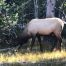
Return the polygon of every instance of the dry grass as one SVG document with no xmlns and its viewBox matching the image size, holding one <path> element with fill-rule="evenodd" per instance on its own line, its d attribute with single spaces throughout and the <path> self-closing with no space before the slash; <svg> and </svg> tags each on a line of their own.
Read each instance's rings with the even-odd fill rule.
<svg viewBox="0 0 66 66">
<path fill-rule="evenodd" d="M 11 55 L 7 54 L 0 54 L 0 63 L 4 63 L 8 62 L 6 63 L 19 62 L 36 62 L 48 60 L 59 59 L 66 58 L 66 52 L 64 51 L 58 52 L 60 51 L 55 51 L 57 52 L 49 52 L 39 53 L 41 52 L 33 53 L 34 52 L 29 53 L 21 54 L 23 53 L 16 52 L 16 53 Z"/>
</svg>

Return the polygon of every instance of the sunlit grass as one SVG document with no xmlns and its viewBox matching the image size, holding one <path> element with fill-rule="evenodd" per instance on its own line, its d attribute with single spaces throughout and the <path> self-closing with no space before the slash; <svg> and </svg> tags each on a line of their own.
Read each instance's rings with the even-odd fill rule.
<svg viewBox="0 0 66 66">
<path fill-rule="evenodd" d="M 47 52 L 39 53 L 41 52 L 32 53 L 34 52 L 29 53 L 21 54 L 23 53 L 16 52 L 16 53 L 11 55 L 7 54 L 0 54 L 0 63 L 10 62 L 8 63 L 17 62 L 36 62 L 48 60 L 59 59 L 66 58 L 66 52 L 64 51 L 58 52 L 60 51 L 55 51 L 57 52 Z"/>
</svg>

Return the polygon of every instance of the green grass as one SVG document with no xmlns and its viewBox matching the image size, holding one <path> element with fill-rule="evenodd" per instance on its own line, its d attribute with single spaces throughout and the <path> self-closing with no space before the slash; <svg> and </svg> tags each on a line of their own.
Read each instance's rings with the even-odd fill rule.
<svg viewBox="0 0 66 66">
<path fill-rule="evenodd" d="M 38 62 L 48 60 L 61 59 L 66 58 L 66 51 L 60 51 L 62 52 L 57 51 L 55 52 L 42 52 L 44 53 L 37 52 L 33 53 L 35 52 L 25 53 L 24 54 L 22 53 L 16 52 L 15 54 L 11 54 L 9 55 L 10 54 L 0 53 L 0 63 L 8 63 L 21 62 Z"/>
</svg>

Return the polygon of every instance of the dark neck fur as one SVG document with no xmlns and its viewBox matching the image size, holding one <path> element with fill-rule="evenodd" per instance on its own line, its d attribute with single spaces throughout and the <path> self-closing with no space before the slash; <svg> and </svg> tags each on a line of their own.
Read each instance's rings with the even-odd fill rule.
<svg viewBox="0 0 66 66">
<path fill-rule="evenodd" d="M 28 41 L 30 37 L 27 32 L 27 29 L 26 29 L 21 33 L 23 34 L 19 34 L 21 35 L 17 38 L 19 43 L 22 44 L 27 43 L 27 41 Z"/>
</svg>

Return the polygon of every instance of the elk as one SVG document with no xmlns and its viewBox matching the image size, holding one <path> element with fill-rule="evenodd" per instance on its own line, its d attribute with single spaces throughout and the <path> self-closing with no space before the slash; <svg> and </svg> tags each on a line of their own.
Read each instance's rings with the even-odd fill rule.
<svg viewBox="0 0 66 66">
<path fill-rule="evenodd" d="M 61 45 L 62 39 L 61 35 L 64 25 L 64 21 L 59 18 L 46 18 L 44 19 L 33 19 L 28 23 L 23 31 L 19 37 L 17 38 L 19 43 L 21 44 L 19 45 L 22 45 L 28 41 L 30 37 L 31 38 L 32 38 L 31 50 L 33 45 L 34 45 L 35 39 L 37 37 L 40 44 L 40 50 L 43 51 L 41 44 L 41 36 L 45 36 L 48 35 L 46 36 L 50 35 L 56 37 L 57 41 L 57 42 L 56 46 L 53 47 L 53 51 L 54 49 L 61 50 Z"/>
</svg>

